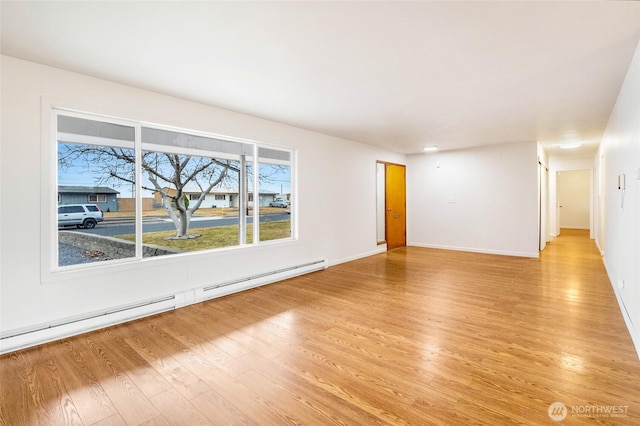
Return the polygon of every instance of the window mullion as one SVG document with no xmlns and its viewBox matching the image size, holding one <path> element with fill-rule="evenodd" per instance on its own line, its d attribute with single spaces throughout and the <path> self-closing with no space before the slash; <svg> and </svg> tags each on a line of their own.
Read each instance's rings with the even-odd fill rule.
<svg viewBox="0 0 640 426">
<path fill-rule="evenodd" d="M 253 154 L 254 164 L 253 168 L 254 172 L 253 174 L 252 191 L 254 195 L 253 200 L 253 244 L 258 244 L 260 240 L 259 237 L 260 208 L 259 167 L 258 146 L 254 144 L 253 149 Z"/>
<path fill-rule="evenodd" d="M 135 191 L 134 195 L 135 213 L 135 254 L 136 259 L 142 259 L 143 255 L 142 236 L 142 221 L 143 217 L 142 212 L 142 168 L 141 164 L 142 160 L 142 148 L 141 125 L 136 123 L 135 128 L 135 143 L 134 147 L 135 151 Z"/>
<path fill-rule="evenodd" d="M 247 243 L 246 238 L 246 228 L 247 212 L 247 176 L 246 155 L 241 153 L 240 158 L 239 187 L 238 195 L 239 197 L 239 209 L 238 213 L 239 229 L 239 244 L 242 245 Z"/>
</svg>

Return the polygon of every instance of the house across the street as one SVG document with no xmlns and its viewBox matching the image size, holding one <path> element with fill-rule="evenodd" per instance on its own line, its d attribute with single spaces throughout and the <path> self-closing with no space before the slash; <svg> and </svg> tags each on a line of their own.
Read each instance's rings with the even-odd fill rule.
<svg viewBox="0 0 640 426">
<path fill-rule="evenodd" d="M 231 207 L 235 208 L 239 207 L 239 194 L 237 190 L 229 189 L 216 189 L 206 194 L 201 207 L 204 208 L 227 208 Z M 275 192 L 265 192 L 259 192 L 259 207 L 268 207 L 270 202 L 274 201 L 279 194 Z M 200 189 L 186 189 L 182 192 L 188 197 L 190 202 L 194 202 L 198 200 L 201 194 Z M 161 206 L 162 200 L 160 193 L 156 192 L 154 195 L 154 203 L 156 207 Z M 177 190 L 166 187 L 162 189 L 171 196 L 175 196 Z M 254 200 L 253 193 L 248 194 L 249 207 L 253 207 Z"/>
<path fill-rule="evenodd" d="M 97 204 L 102 211 L 107 211 L 114 212 L 118 211 L 119 206 L 118 199 L 120 192 L 108 187 L 100 186 L 68 186 L 58 185 L 58 205 L 79 204 Z"/>
</svg>

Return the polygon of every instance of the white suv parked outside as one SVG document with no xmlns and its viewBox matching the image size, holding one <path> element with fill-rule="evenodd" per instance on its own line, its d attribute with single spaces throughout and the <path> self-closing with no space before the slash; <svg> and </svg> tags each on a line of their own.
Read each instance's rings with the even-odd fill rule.
<svg viewBox="0 0 640 426">
<path fill-rule="evenodd" d="M 74 225 L 78 228 L 94 228 L 96 224 L 103 221 L 103 213 L 97 205 L 91 204 L 71 204 L 69 205 L 60 205 L 58 208 L 58 226 L 61 227 Z"/>
</svg>

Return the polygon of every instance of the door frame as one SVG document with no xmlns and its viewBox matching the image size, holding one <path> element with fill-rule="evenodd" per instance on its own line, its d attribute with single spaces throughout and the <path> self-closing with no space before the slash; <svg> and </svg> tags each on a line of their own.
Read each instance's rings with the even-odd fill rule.
<svg viewBox="0 0 640 426">
<path fill-rule="evenodd" d="M 588 171 L 589 192 L 588 196 L 589 208 L 589 230 L 590 238 L 594 239 L 594 169 L 591 167 L 571 167 L 567 168 L 559 168 L 555 170 L 554 176 L 555 196 L 555 206 L 556 214 L 554 226 L 554 230 L 557 237 L 561 232 L 561 210 L 563 202 L 561 198 L 560 183 L 561 179 L 560 177 L 562 173 L 584 171 Z"/>
<path fill-rule="evenodd" d="M 406 226 L 407 228 L 406 219 L 406 165 L 402 164 L 378 160 L 376 163 L 376 173 L 378 173 L 378 165 L 382 165 L 384 170 L 384 188 L 377 188 L 377 194 L 384 194 L 384 207 L 383 212 L 377 211 L 377 225 L 382 218 L 384 225 L 384 241 L 380 241 L 380 235 L 378 235 L 378 244 L 387 244 L 387 250 L 391 250 L 388 245 L 389 241 L 388 229 L 389 213 L 389 209 L 387 197 L 387 191 L 389 187 L 389 181 L 387 177 L 388 173 L 388 166 L 397 166 L 404 169 L 404 180 L 402 189 L 404 194 L 404 216 L 403 214 L 404 230 L 402 240 L 402 244 L 394 248 L 406 246 Z M 377 185 L 379 185 L 381 181 L 377 180 Z M 379 218 L 382 213 L 383 217 Z"/>
</svg>

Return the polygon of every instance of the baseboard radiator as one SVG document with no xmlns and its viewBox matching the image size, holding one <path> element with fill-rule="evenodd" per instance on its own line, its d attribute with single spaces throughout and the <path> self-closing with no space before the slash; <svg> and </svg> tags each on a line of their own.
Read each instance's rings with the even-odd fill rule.
<svg viewBox="0 0 640 426">
<path fill-rule="evenodd" d="M 257 287 L 312 272 L 327 268 L 327 260 L 320 260 L 236 279 L 203 287 L 156 299 L 119 307 L 104 311 L 87 314 L 81 317 L 64 319 L 51 324 L 3 333 L 0 337 L 0 354 L 7 353 L 68 337 L 168 311 L 204 301 Z"/>
<path fill-rule="evenodd" d="M 263 273 L 208 286 L 203 288 L 201 297 L 199 301 L 209 300 L 215 298 L 240 291 L 246 290 L 274 282 L 316 271 L 327 268 L 327 260 L 320 260 L 277 270 L 271 272 Z"/>
<path fill-rule="evenodd" d="M 0 337 L 0 354 L 6 353 L 71 336 L 118 324 L 151 315 L 175 309 L 176 305 L 176 296 L 168 297 L 112 309 L 107 311 L 89 314 L 79 318 L 66 319 L 49 325 L 23 330 L 16 331 Z"/>
</svg>

